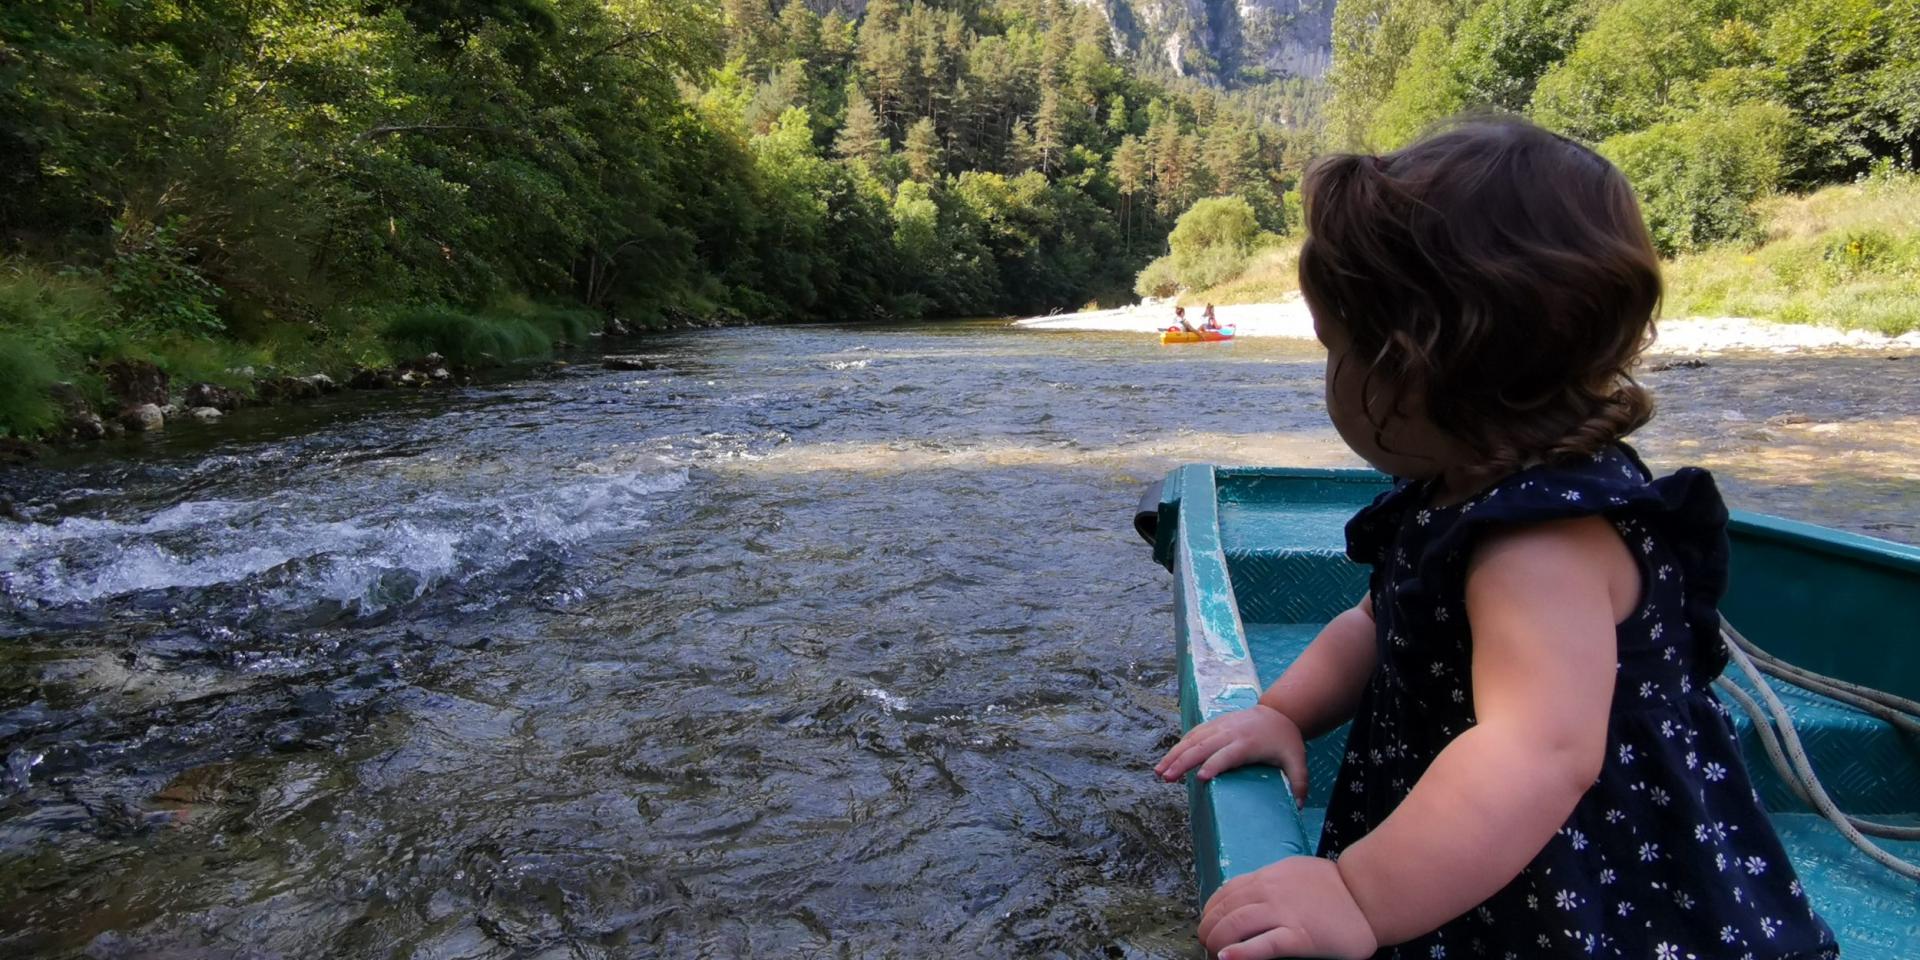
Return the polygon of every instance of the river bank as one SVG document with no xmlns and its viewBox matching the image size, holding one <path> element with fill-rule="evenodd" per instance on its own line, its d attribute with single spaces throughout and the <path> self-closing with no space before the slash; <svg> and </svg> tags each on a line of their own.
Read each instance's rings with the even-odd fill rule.
<svg viewBox="0 0 1920 960">
<path fill-rule="evenodd" d="M 1920 330 L 1893 337 L 1871 331 L 1730 317 L 1689 317 L 1664 319 L 1658 325 L 1658 337 L 1649 353 L 1692 356 L 1753 352 L 1784 355 L 1835 350 L 1861 351 L 1920 352 Z M 1012 323 L 1021 329 L 1044 331 L 1097 331 L 1153 334 L 1172 324 L 1172 301 L 1148 300 L 1136 305 L 1109 310 L 1025 318 Z M 1238 337 L 1267 337 L 1314 340 L 1312 318 L 1303 300 L 1296 294 L 1279 302 L 1217 306 L 1215 311 L 1222 325 L 1234 325 Z M 1189 314 L 1197 321 L 1197 309 Z"/>
</svg>

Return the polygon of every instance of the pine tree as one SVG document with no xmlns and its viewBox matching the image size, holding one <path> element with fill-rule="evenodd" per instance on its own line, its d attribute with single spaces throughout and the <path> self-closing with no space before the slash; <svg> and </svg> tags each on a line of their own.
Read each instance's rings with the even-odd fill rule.
<svg viewBox="0 0 1920 960">
<path fill-rule="evenodd" d="M 1128 134 L 1114 151 L 1111 163 L 1111 173 L 1121 196 L 1121 211 L 1123 235 L 1130 252 L 1132 233 L 1132 214 L 1138 195 L 1147 190 L 1150 171 L 1150 163 L 1145 144 L 1138 138 Z"/>
<path fill-rule="evenodd" d="M 1123 136 L 1127 135 L 1131 129 L 1131 119 L 1125 97 L 1119 93 L 1115 93 L 1108 99 L 1106 126 L 1111 133 Z"/>
<path fill-rule="evenodd" d="M 1007 145 L 1004 171 L 1010 175 L 1017 174 L 1033 169 L 1036 165 L 1036 155 L 1034 137 L 1031 126 L 1026 121 L 1017 121 L 1014 125 Z"/>
<path fill-rule="evenodd" d="M 1060 94 L 1056 87 L 1048 86 L 1044 91 L 1041 105 L 1035 120 L 1032 133 L 1035 155 L 1042 173 L 1051 176 L 1060 158 L 1065 145 L 1065 133 Z"/>
<path fill-rule="evenodd" d="M 788 0 L 778 17 L 778 30 L 783 58 L 787 60 L 803 60 L 812 65 L 822 65 L 822 22 L 804 0 Z"/>
<path fill-rule="evenodd" d="M 856 84 L 848 89 L 846 119 L 835 141 L 835 150 L 838 156 L 848 160 L 863 160 L 869 163 L 876 163 L 885 156 L 890 145 L 871 102 Z"/>
<path fill-rule="evenodd" d="M 939 139 L 935 123 L 931 117 L 922 117 L 909 129 L 904 146 L 904 155 L 912 178 L 921 181 L 931 181 L 939 175 L 942 160 Z"/>
<path fill-rule="evenodd" d="M 772 20 L 766 0 L 723 0 L 722 7 L 727 26 L 729 56 L 742 58 L 746 62 L 748 75 L 757 79 L 763 76 L 768 65 L 767 46 L 773 35 Z"/>
</svg>

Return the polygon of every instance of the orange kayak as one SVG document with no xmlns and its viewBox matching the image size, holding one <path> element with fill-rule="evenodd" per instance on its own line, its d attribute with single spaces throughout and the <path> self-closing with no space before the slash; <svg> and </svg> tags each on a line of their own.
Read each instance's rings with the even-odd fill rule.
<svg viewBox="0 0 1920 960">
<path fill-rule="evenodd" d="M 1229 325 L 1216 330 L 1203 330 L 1191 333 L 1175 327 L 1162 331 L 1159 340 L 1162 345 L 1204 342 L 1231 341 L 1235 335 L 1235 326 Z"/>
</svg>

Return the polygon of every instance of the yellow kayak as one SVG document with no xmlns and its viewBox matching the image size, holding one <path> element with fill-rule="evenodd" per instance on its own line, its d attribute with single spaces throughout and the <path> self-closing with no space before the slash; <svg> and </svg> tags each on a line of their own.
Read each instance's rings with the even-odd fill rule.
<svg viewBox="0 0 1920 960">
<path fill-rule="evenodd" d="M 1160 341 L 1162 345 L 1204 342 L 1230 341 L 1235 337 L 1235 326 L 1229 325 L 1215 330 L 1202 330 L 1195 332 L 1187 332 L 1176 327 L 1161 331 Z"/>
</svg>

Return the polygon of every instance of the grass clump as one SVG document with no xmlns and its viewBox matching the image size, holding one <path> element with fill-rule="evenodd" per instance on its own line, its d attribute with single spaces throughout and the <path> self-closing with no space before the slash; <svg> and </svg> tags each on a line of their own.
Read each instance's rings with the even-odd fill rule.
<svg viewBox="0 0 1920 960">
<path fill-rule="evenodd" d="M 481 366 L 550 356 L 556 345 L 580 343 L 598 326 L 598 317 L 590 311 L 549 306 L 514 299 L 477 312 L 445 305 L 409 307 L 393 311 L 384 329 L 384 336 L 398 348 L 420 353 L 437 352 L 456 365 Z"/>
<path fill-rule="evenodd" d="M 1875 330 L 1892 336 L 1920 329 L 1920 175 L 1882 175 L 1856 183 L 1827 188 L 1806 196 L 1776 198 L 1763 204 L 1764 237 L 1758 244 L 1722 246 L 1679 257 L 1666 267 L 1668 316 L 1734 316 Z"/>
<path fill-rule="evenodd" d="M 1181 302 L 1186 305 L 1211 303 L 1221 305 L 1264 303 L 1280 301 L 1298 290 L 1298 261 L 1300 245 L 1298 240 L 1291 239 L 1255 251 L 1239 274 L 1217 285 L 1183 296 Z"/>
</svg>

